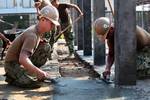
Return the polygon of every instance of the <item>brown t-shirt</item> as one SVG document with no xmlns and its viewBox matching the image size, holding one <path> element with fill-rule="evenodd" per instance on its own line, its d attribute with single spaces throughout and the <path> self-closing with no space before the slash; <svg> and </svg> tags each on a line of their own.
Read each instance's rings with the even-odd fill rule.
<svg viewBox="0 0 150 100">
<path fill-rule="evenodd" d="M 14 40 L 8 50 L 6 56 L 5 61 L 17 61 L 18 63 L 19 59 L 19 56 L 21 51 L 26 51 L 30 53 L 32 55 L 34 51 L 37 47 L 39 43 L 40 39 L 40 37 L 37 32 L 36 27 L 36 25 L 34 25 L 32 26 L 27 29 Z"/>
</svg>

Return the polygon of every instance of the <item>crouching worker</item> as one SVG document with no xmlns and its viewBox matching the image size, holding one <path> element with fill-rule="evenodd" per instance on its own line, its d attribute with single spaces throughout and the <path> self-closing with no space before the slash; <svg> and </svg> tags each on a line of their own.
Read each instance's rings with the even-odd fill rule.
<svg viewBox="0 0 150 100">
<path fill-rule="evenodd" d="M 101 18 L 96 19 L 94 23 L 94 29 L 97 35 L 97 36 L 100 40 L 101 41 L 105 42 L 105 40 L 107 40 L 108 50 L 108 55 L 106 61 L 106 65 L 105 70 L 102 74 L 104 79 L 109 80 L 111 72 L 111 68 L 114 62 L 114 44 L 115 46 L 114 41 L 114 29 L 115 29 L 113 25 L 108 18 L 104 17 L 99 17 Z M 139 51 L 143 49 L 144 47 L 149 46 L 150 46 L 150 34 L 146 31 L 145 30 L 138 26 L 136 26 L 136 30 L 137 44 L 137 51 Z"/>
<path fill-rule="evenodd" d="M 53 29 L 54 25 L 59 25 L 59 24 L 58 20 L 59 16 L 58 12 L 56 8 L 52 6 L 47 6 L 43 8 L 42 8 L 40 12 L 39 22 L 35 25 L 31 26 L 28 28 L 13 41 L 12 44 L 8 50 L 6 55 L 4 68 L 6 73 L 5 76 L 6 76 L 6 80 L 4 81 L 8 82 L 8 84 L 17 86 L 25 88 L 37 88 L 41 86 L 41 82 L 49 77 L 51 77 L 44 71 L 43 71 L 33 64 L 29 58 L 32 55 L 39 44 L 40 40 L 45 32 L 48 32 Z"/>
</svg>

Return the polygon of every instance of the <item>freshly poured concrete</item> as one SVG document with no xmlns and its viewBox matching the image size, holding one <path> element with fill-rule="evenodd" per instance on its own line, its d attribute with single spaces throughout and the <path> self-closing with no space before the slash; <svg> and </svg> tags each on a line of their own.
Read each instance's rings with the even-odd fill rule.
<svg viewBox="0 0 150 100">
<path fill-rule="evenodd" d="M 150 87 L 147 87 L 147 91 L 143 89 L 146 88 L 146 87 L 140 88 L 135 86 L 129 87 L 115 87 L 114 84 L 112 84 L 108 85 L 104 83 L 100 80 L 90 80 L 86 77 L 80 78 L 71 78 L 67 77 L 69 78 L 63 78 L 59 79 L 59 85 L 56 85 L 54 89 L 55 92 L 54 93 L 53 99 L 56 100 L 150 100 Z M 149 82 L 150 82 L 150 81 L 146 81 Z M 142 84 L 141 86 L 143 86 Z"/>
</svg>

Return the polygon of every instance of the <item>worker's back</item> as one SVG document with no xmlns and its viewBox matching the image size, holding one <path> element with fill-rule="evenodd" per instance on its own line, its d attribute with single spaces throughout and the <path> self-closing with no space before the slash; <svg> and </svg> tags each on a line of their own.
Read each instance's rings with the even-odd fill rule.
<svg viewBox="0 0 150 100">
<path fill-rule="evenodd" d="M 149 33 L 145 30 L 142 28 L 138 26 L 136 28 L 137 44 L 137 48 L 138 50 L 141 49 L 146 46 L 150 46 L 150 33 Z"/>
</svg>

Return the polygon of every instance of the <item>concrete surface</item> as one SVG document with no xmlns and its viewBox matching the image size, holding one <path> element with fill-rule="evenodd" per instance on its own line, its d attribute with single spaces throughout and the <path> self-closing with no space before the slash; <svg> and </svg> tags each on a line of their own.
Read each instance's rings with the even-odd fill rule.
<svg viewBox="0 0 150 100">
<path fill-rule="evenodd" d="M 104 94 L 106 96 L 104 99 L 102 95 L 102 98 L 94 99 L 90 99 L 93 100 L 150 100 L 150 79 L 146 79 L 144 80 L 137 80 L 137 82 L 135 86 L 116 86 L 113 84 L 111 84 L 111 86 L 113 86 L 114 87 L 110 87 L 110 85 L 102 84 L 104 83 L 100 80 L 99 79 L 100 83 L 99 84 L 103 87 L 107 89 L 105 89 L 101 88 L 103 89 L 103 93 L 101 94 L 106 93 L 106 95 Z M 93 63 L 93 56 L 83 56 L 83 52 L 81 49 L 80 51 L 76 51 L 76 56 L 87 65 L 93 67 L 97 73 L 101 74 L 104 71 L 105 65 L 103 66 L 94 66 Z M 114 77 L 114 67 L 113 65 L 111 78 L 113 81 Z M 116 97 L 111 97 L 111 95 L 115 96 Z"/>
<path fill-rule="evenodd" d="M 17 87 L 10 86 L 4 81 L 5 79 L 3 76 L 4 72 L 3 63 L 3 61 L 0 61 L 0 100 L 150 100 L 150 81 L 149 79 L 145 80 L 137 80 L 137 85 L 133 86 L 122 86 L 120 87 L 113 84 L 106 84 L 100 80 L 96 79 L 89 79 L 89 76 L 87 75 L 80 77 L 62 77 L 58 79 L 58 84 L 53 85 L 51 84 L 43 84 L 43 87 L 42 87 L 38 89 L 30 89 L 32 90 L 27 89 L 15 88 Z M 54 78 L 56 77 L 60 77 L 59 70 L 59 68 L 57 60 L 53 60 L 48 62 L 47 63 L 42 69 L 49 72 Z M 100 66 L 93 66 L 93 61 L 92 63 L 93 58 L 92 56 L 84 57 L 81 50 L 80 54 L 77 50 L 78 55 L 85 64 L 86 65 L 93 67 L 97 70 L 100 75 L 103 70 L 104 70 L 104 66 L 98 67 Z M 64 50 L 63 46 L 62 48 L 58 48 Z M 80 67 L 82 66 L 77 66 Z"/>
<path fill-rule="evenodd" d="M 138 87 L 115 87 L 113 84 L 109 85 L 106 84 L 99 80 L 90 80 L 86 77 L 74 78 L 69 77 L 65 78 L 61 78 L 59 84 L 63 85 L 61 86 L 55 86 L 54 91 L 55 89 L 54 100 L 150 100 L 150 89 L 148 86 L 149 89 L 143 91 L 142 87 L 140 90 Z M 150 81 L 146 81 L 149 83 Z"/>
</svg>

